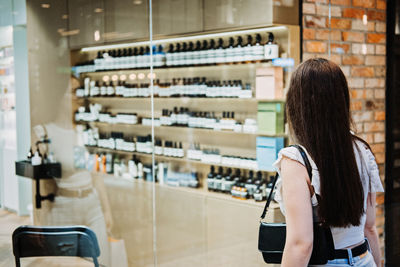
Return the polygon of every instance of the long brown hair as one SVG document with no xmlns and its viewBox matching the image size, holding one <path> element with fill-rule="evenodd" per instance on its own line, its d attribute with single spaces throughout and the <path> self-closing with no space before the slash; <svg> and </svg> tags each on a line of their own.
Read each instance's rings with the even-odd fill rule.
<svg viewBox="0 0 400 267">
<path fill-rule="evenodd" d="M 350 130 L 351 122 L 349 90 L 345 76 L 339 67 L 332 62 L 321 58 L 306 60 L 296 69 L 292 75 L 288 92 L 286 110 L 290 128 L 296 142 L 304 146 L 316 164 L 320 175 L 320 187 L 319 216 L 326 226 L 340 227 L 355 226 L 360 225 L 360 219 L 364 211 L 363 202 L 364 198 L 362 185 L 353 148 L 354 138 Z"/>
</svg>

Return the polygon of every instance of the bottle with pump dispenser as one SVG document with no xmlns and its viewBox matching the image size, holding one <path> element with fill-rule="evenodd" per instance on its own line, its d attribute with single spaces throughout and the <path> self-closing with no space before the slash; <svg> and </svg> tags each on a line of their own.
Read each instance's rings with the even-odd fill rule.
<svg viewBox="0 0 400 267">
<path fill-rule="evenodd" d="M 274 43 L 274 36 L 272 32 L 269 32 L 268 36 L 268 40 L 267 44 L 264 47 L 264 55 L 265 59 L 271 59 L 278 58 L 279 56 L 279 48 L 278 44 Z"/>
</svg>

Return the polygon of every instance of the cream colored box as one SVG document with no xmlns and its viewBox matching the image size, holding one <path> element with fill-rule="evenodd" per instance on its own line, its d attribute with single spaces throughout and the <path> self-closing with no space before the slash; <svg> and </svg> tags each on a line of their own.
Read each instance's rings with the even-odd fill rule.
<svg viewBox="0 0 400 267">
<path fill-rule="evenodd" d="M 283 67 L 261 67 L 256 69 L 256 99 L 283 99 Z"/>
</svg>

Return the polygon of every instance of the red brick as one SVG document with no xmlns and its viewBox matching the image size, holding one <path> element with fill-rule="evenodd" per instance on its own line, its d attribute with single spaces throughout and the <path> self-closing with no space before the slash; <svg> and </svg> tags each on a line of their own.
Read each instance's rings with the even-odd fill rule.
<svg viewBox="0 0 400 267">
<path fill-rule="evenodd" d="M 376 110 L 375 115 L 374 117 L 376 121 L 384 121 L 385 119 L 385 111 L 377 111 Z"/>
<path fill-rule="evenodd" d="M 385 134 L 383 133 L 375 133 L 374 136 L 374 142 L 376 143 L 380 143 L 385 142 Z"/>
<path fill-rule="evenodd" d="M 365 81 L 365 87 L 370 88 L 383 88 L 385 85 L 385 79 L 381 78 L 367 78 Z"/>
<path fill-rule="evenodd" d="M 371 150 L 375 153 L 383 153 L 385 152 L 385 148 L 384 144 L 372 144 L 371 146 Z"/>
<path fill-rule="evenodd" d="M 330 60 L 336 64 L 339 65 L 341 65 L 341 55 L 334 54 L 333 53 L 329 59 Z"/>
<path fill-rule="evenodd" d="M 325 3 L 328 3 L 328 0 L 308 0 L 308 2 Z"/>
<path fill-rule="evenodd" d="M 353 6 L 358 7 L 370 8 L 374 8 L 375 7 L 376 1 L 374 0 L 353 0 Z"/>
<path fill-rule="evenodd" d="M 365 132 L 364 134 L 360 134 L 359 136 L 368 143 L 373 143 L 373 134 L 369 133 L 366 134 Z"/>
<path fill-rule="evenodd" d="M 352 53 L 355 54 L 374 54 L 374 45 L 370 44 L 366 45 L 367 44 L 352 44 Z"/>
<path fill-rule="evenodd" d="M 377 163 L 379 164 L 383 164 L 385 161 L 385 153 L 375 153 L 375 158 Z"/>
<path fill-rule="evenodd" d="M 377 0 L 377 9 L 379 9 L 386 10 L 386 0 Z"/>
<path fill-rule="evenodd" d="M 331 4 L 336 5 L 340 5 L 349 6 L 350 4 L 350 0 L 331 0 Z"/>
<path fill-rule="evenodd" d="M 331 33 L 331 41 L 342 41 L 342 36 L 341 31 L 337 30 L 332 30 Z"/>
<path fill-rule="evenodd" d="M 375 67 L 375 76 L 378 77 L 386 77 L 386 68 L 385 66 L 381 66 L 379 67 Z"/>
<path fill-rule="evenodd" d="M 317 40 L 329 40 L 329 36 L 330 32 L 329 30 L 316 30 L 316 35 L 315 35 Z"/>
<path fill-rule="evenodd" d="M 359 55 L 344 55 L 343 57 L 343 61 L 342 63 L 346 65 L 360 65 L 364 64 L 364 57 Z"/>
<path fill-rule="evenodd" d="M 362 19 L 365 12 L 363 9 L 350 8 L 346 8 L 344 9 L 343 10 L 343 17 L 348 18 L 353 18 Z"/>
<path fill-rule="evenodd" d="M 370 56 L 370 55 L 366 57 L 366 65 L 385 65 L 386 61 L 385 56 Z"/>
<path fill-rule="evenodd" d="M 383 204 L 384 202 L 384 194 L 382 193 L 378 193 L 376 197 L 376 204 L 379 205 Z"/>
<path fill-rule="evenodd" d="M 321 16 L 329 16 L 329 6 L 325 5 L 317 5 L 316 8 L 316 13 Z M 334 17 L 340 17 L 341 15 L 341 8 L 337 6 L 331 6 L 331 16 Z"/>
<path fill-rule="evenodd" d="M 303 13 L 306 14 L 315 14 L 316 10 L 315 8 L 315 4 L 311 3 L 303 3 Z"/>
<path fill-rule="evenodd" d="M 376 25 L 376 30 L 377 32 L 381 32 L 385 33 L 386 31 L 386 23 L 384 22 L 377 22 Z"/>
<path fill-rule="evenodd" d="M 362 102 L 360 101 L 352 101 L 350 107 L 351 110 L 362 110 Z"/>
<path fill-rule="evenodd" d="M 386 55 L 386 46 L 384 45 L 376 45 L 376 54 L 379 55 Z"/>
<path fill-rule="evenodd" d="M 315 39 L 315 31 L 314 29 L 304 28 L 303 31 L 303 38 L 306 40 L 311 40 Z"/>
<path fill-rule="evenodd" d="M 364 131 L 367 132 L 379 132 L 384 131 L 385 127 L 385 126 L 384 122 L 365 122 L 364 125 Z"/>
<path fill-rule="evenodd" d="M 350 45 L 348 44 L 342 44 L 336 43 L 332 43 L 331 46 L 331 51 L 334 53 L 343 54 L 348 52 L 350 47 Z M 343 64 L 347 64 L 345 63 L 343 62 Z"/>
<path fill-rule="evenodd" d="M 307 52 L 320 53 L 325 53 L 326 51 L 327 46 L 326 43 L 317 41 L 307 41 L 306 44 L 306 50 Z"/>
<path fill-rule="evenodd" d="M 327 24 L 327 18 L 323 17 L 313 16 L 308 15 L 304 16 L 304 21 L 305 27 L 307 27 L 326 28 Z"/>
<path fill-rule="evenodd" d="M 352 77 L 347 79 L 348 83 L 348 86 L 351 88 L 363 88 L 364 86 L 364 79 L 362 78 L 354 78 Z"/>
<path fill-rule="evenodd" d="M 375 23 L 373 22 L 368 21 L 366 26 L 362 20 L 352 20 L 352 23 L 351 28 L 354 30 L 364 31 L 368 31 L 373 32 L 375 29 Z"/>
<path fill-rule="evenodd" d="M 365 34 L 360 32 L 342 32 L 343 40 L 343 41 L 356 42 L 364 42 L 365 38 Z"/>
<path fill-rule="evenodd" d="M 373 112 L 371 111 L 363 111 L 359 112 L 354 112 L 353 115 L 353 119 L 356 123 L 357 122 L 371 121 L 373 117 Z"/>
<path fill-rule="evenodd" d="M 370 43 L 385 43 L 386 39 L 386 35 L 385 34 L 377 33 L 368 33 L 367 36 L 367 42 Z"/>
<path fill-rule="evenodd" d="M 351 71 L 351 75 L 355 77 L 373 77 L 374 75 L 374 69 L 371 67 L 352 67 Z"/>
<path fill-rule="evenodd" d="M 363 94 L 363 90 L 359 89 L 357 90 L 350 90 L 350 95 L 351 99 L 361 99 Z"/>
<path fill-rule="evenodd" d="M 368 10 L 367 13 L 368 20 L 375 20 L 386 21 L 386 13 L 382 11 L 370 10 Z"/>
<path fill-rule="evenodd" d="M 331 18 L 331 28 L 338 29 L 350 29 L 351 27 L 351 20 L 349 19 L 343 19 L 335 18 Z"/>
<path fill-rule="evenodd" d="M 350 66 L 342 66 L 344 65 L 340 66 L 341 69 L 345 76 L 348 77 L 350 76 Z"/>
<path fill-rule="evenodd" d="M 374 90 L 372 89 L 365 89 L 365 93 L 366 99 L 370 99 L 374 98 Z"/>
<path fill-rule="evenodd" d="M 377 99 L 384 99 L 385 97 L 385 89 L 375 89 L 374 92 L 374 97 Z"/>
</svg>

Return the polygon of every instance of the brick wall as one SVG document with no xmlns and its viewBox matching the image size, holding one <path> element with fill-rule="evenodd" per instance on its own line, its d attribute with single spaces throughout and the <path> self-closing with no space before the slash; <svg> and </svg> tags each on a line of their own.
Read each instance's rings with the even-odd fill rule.
<svg viewBox="0 0 400 267">
<path fill-rule="evenodd" d="M 384 180 L 385 142 L 384 122 L 385 118 L 385 82 L 386 64 L 385 60 L 386 48 L 386 0 L 303 0 L 303 60 L 315 57 L 322 57 L 329 58 L 329 49 L 331 53 L 330 59 L 340 65 L 348 80 L 351 97 L 351 108 L 357 134 L 370 144 L 378 162 L 382 181 Z M 377 218 L 376 222 L 381 239 L 382 255 L 384 242 L 384 195 L 380 194 L 377 198 Z M 329 2 L 331 6 L 331 18 L 329 21 Z"/>
</svg>

